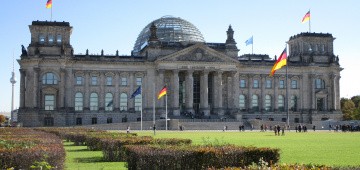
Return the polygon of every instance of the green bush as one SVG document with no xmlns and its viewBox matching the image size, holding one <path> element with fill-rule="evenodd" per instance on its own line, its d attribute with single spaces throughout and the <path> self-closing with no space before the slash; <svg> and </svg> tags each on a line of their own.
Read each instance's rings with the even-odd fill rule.
<svg viewBox="0 0 360 170">
<path fill-rule="evenodd" d="M 269 164 L 278 162 L 279 158 L 279 150 L 277 149 L 264 148 L 246 147 L 239 147 L 231 145 L 217 146 L 175 146 L 165 146 L 137 145 L 124 146 L 129 170 L 144 169 L 154 170 L 163 169 L 171 170 L 184 169 L 197 169 L 231 167 L 243 167 L 251 164 L 250 160 L 257 158 L 257 162 L 260 158 L 269 157 L 263 161 L 265 161 Z M 248 158 L 249 154 L 253 154 L 250 159 Z"/>
<path fill-rule="evenodd" d="M 30 129 L 22 128 L 8 128 L 4 129 L 0 129 L 0 136 L 1 140 L 0 145 L 0 169 L 14 168 L 15 169 L 28 169 L 37 162 L 46 162 L 52 167 L 56 169 L 63 169 L 65 158 L 65 152 L 64 148 L 62 144 L 62 140 L 55 135 Z"/>
</svg>

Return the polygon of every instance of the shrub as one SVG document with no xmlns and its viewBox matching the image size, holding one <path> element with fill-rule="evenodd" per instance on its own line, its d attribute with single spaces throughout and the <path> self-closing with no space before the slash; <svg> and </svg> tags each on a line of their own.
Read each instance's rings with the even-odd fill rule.
<svg viewBox="0 0 360 170">
<path fill-rule="evenodd" d="M 47 162 L 48 164 L 56 169 L 63 169 L 63 166 L 65 158 L 65 151 L 62 144 L 62 140 L 55 135 L 24 128 L 7 128 L 5 133 L 3 128 L 0 131 L 0 137 L 1 141 L 0 148 L 0 169 L 14 168 L 17 169 L 29 169 L 36 162 Z"/>
<path fill-rule="evenodd" d="M 232 167 L 243 167 L 252 164 L 248 161 L 257 157 L 258 159 L 269 156 L 269 158 L 265 160 L 270 164 L 275 163 L 279 160 L 279 149 L 246 147 L 239 147 L 231 145 L 217 146 L 175 146 L 161 146 L 141 145 L 143 146 L 127 145 L 124 150 L 127 156 L 127 160 L 129 170 L 136 169 L 201 169 L 213 167 L 215 168 Z M 246 158 L 249 154 L 253 154 L 250 159 Z"/>
</svg>

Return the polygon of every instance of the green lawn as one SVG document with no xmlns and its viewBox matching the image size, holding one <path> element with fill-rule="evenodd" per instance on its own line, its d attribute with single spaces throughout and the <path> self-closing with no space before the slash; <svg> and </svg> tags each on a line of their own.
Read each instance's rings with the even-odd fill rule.
<svg viewBox="0 0 360 170">
<path fill-rule="evenodd" d="M 192 139 L 194 144 L 204 144 L 204 141 L 209 141 L 222 144 L 226 143 L 231 144 L 249 146 L 280 148 L 281 152 L 281 156 L 280 163 L 303 163 L 307 164 L 309 163 L 330 165 L 333 166 L 340 166 L 355 165 L 360 166 L 360 133 L 354 133 L 330 132 L 326 131 L 318 132 L 311 132 L 303 133 L 287 132 L 285 136 L 276 136 L 271 132 L 245 132 L 229 131 L 225 132 L 219 131 L 215 131 L 211 132 L 207 131 L 189 132 L 185 131 L 179 132 L 163 132 L 159 131 L 156 135 L 157 138 L 187 138 Z M 138 132 L 139 135 L 152 135 L 152 131 L 147 131 L 145 132 Z"/>
<path fill-rule="evenodd" d="M 65 142 L 64 145 L 66 152 L 66 159 L 65 164 L 66 170 L 126 170 L 124 162 L 104 162 L 102 159 L 102 151 L 88 151 L 86 147 L 87 146 L 73 146 L 73 142 Z"/>
<path fill-rule="evenodd" d="M 325 131 L 321 132 L 313 132 L 303 133 L 287 132 L 285 136 L 276 136 L 271 132 L 260 132 L 256 131 L 252 132 L 245 132 L 229 131 L 225 132 L 219 131 L 157 131 L 156 138 L 187 138 L 192 139 L 194 144 L 203 144 L 209 142 L 216 144 L 231 144 L 249 146 L 265 147 L 280 148 L 281 152 L 281 163 L 307 163 L 321 164 L 335 166 L 346 166 L 350 165 L 355 166 L 360 166 L 360 133 L 347 133 L 337 132 L 339 133 Z M 102 169 L 107 170 L 118 170 L 125 169 L 125 162 L 104 162 L 102 159 L 102 151 L 87 151 L 85 146 L 73 146 L 68 142 L 64 143 L 67 155 L 65 165 L 67 170 L 98 170 Z M 138 131 L 137 133 L 141 136 L 153 136 L 153 131 Z"/>
</svg>

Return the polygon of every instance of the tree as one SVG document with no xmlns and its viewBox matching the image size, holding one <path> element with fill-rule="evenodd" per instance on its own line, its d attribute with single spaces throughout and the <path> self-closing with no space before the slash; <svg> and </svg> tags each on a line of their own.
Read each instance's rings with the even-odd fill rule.
<svg viewBox="0 0 360 170">
<path fill-rule="evenodd" d="M 345 98 L 341 98 L 340 102 L 341 104 L 341 109 L 344 115 L 343 116 L 344 120 L 360 120 L 360 96 L 355 96 L 350 99 Z"/>
<path fill-rule="evenodd" d="M 359 107 L 360 100 L 360 96 L 358 95 L 359 96 L 354 96 L 350 99 L 355 103 L 355 107 Z"/>
<path fill-rule="evenodd" d="M 0 115 L 0 124 L 5 122 L 6 121 L 6 117 L 4 115 Z"/>
</svg>

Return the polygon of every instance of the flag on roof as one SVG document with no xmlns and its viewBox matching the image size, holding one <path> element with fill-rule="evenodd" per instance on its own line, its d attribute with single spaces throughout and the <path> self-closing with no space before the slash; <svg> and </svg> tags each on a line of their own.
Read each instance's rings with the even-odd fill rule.
<svg viewBox="0 0 360 170">
<path fill-rule="evenodd" d="M 310 20 L 310 9 L 305 15 L 302 20 L 302 23 L 304 23 Z"/>
</svg>

